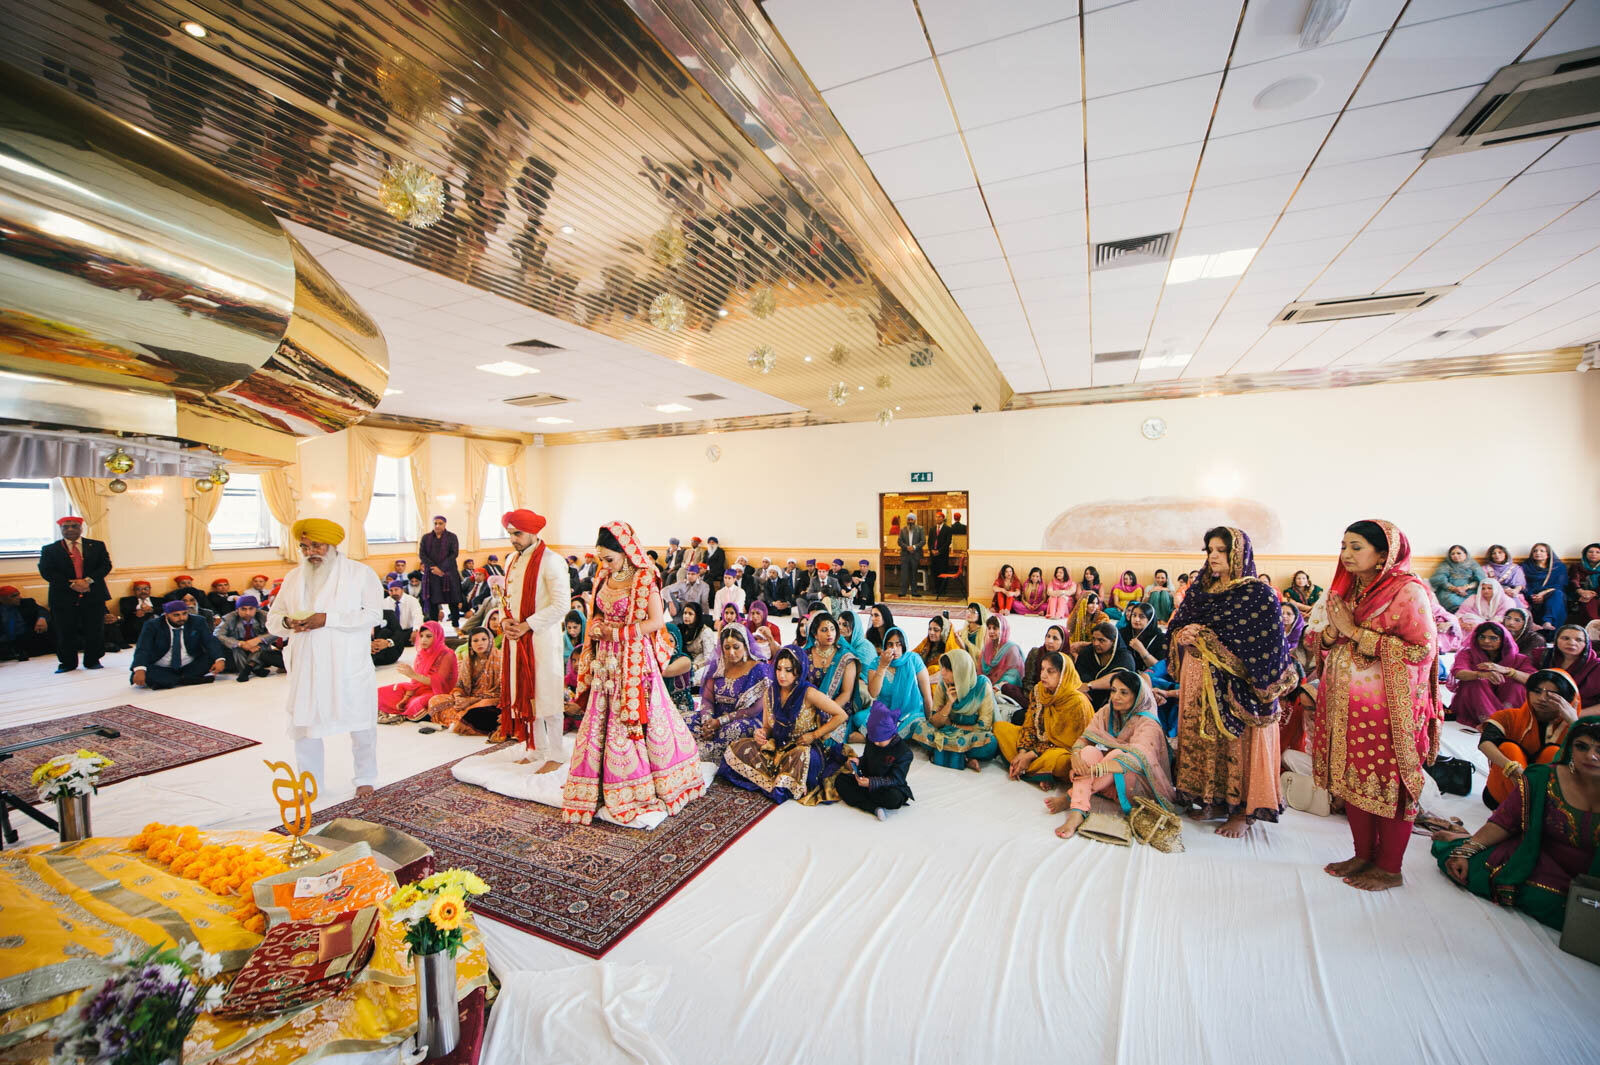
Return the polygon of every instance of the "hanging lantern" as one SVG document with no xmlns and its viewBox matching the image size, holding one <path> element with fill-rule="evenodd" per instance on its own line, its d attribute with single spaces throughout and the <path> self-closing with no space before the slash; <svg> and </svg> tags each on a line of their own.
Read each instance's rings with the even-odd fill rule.
<svg viewBox="0 0 1600 1065">
<path fill-rule="evenodd" d="M 125 493 L 128 489 L 128 484 L 119 477 L 109 481 L 107 488 L 111 493 L 119 495 Z"/>
<path fill-rule="evenodd" d="M 882 374 L 877 377 L 875 384 L 877 388 L 881 390 L 886 390 L 890 388 L 893 380 L 889 374 Z"/>
<path fill-rule="evenodd" d="M 894 420 L 894 413 L 891 409 L 883 408 L 877 414 L 876 419 L 879 425 L 886 427 Z"/>
<path fill-rule="evenodd" d="M 216 488 L 216 484 L 208 477 L 204 477 L 195 479 L 195 488 L 197 492 L 204 493 L 212 491 Z"/>
<path fill-rule="evenodd" d="M 226 485 L 230 479 L 230 476 L 222 464 L 218 464 L 214 468 L 209 476 L 209 480 L 215 485 L 220 486 Z"/>
<path fill-rule="evenodd" d="M 394 55 L 380 62 L 376 69 L 377 91 L 395 115 L 409 122 L 417 122 L 431 117 L 439 110 L 443 97 L 441 79 L 430 69 L 408 55 Z"/>
<path fill-rule="evenodd" d="M 752 351 L 747 358 L 748 365 L 753 369 L 762 374 L 769 374 L 776 364 L 778 358 L 773 348 L 769 345 L 761 345 Z"/>
<path fill-rule="evenodd" d="M 674 269 L 683 263 L 686 255 L 686 243 L 679 226 L 669 225 L 658 230 L 651 236 L 649 244 L 649 253 L 654 261 L 668 269 Z"/>
<path fill-rule="evenodd" d="M 106 470 L 114 475 L 120 476 L 129 472 L 134 468 L 135 462 L 125 451 L 122 447 L 118 446 L 111 455 L 107 456 L 103 461 L 103 465 Z"/>
<path fill-rule="evenodd" d="M 760 319 L 765 319 L 771 316 L 777 309 L 776 295 L 771 287 L 764 287 L 753 292 L 749 301 L 749 306 L 751 313 Z"/>
<path fill-rule="evenodd" d="M 414 163 L 402 162 L 389 167 L 379 185 L 379 200 L 384 209 L 393 217 L 416 229 L 431 227 L 442 218 L 444 210 L 443 184 L 440 178 Z"/>
<path fill-rule="evenodd" d="M 654 298 L 648 308 L 648 316 L 653 325 L 669 333 L 674 333 L 681 329 L 686 319 L 686 307 L 683 300 L 671 293 L 664 292 Z"/>
<path fill-rule="evenodd" d="M 828 399 L 834 406 L 844 406 L 850 393 L 848 385 L 842 380 L 830 386 L 828 393 Z"/>
<path fill-rule="evenodd" d="M 935 350 L 930 346 L 916 349 L 910 354 L 909 361 L 910 366 L 914 368 L 926 368 L 932 366 L 935 358 Z"/>
<path fill-rule="evenodd" d="M 837 366 L 845 364 L 848 354 L 848 348 L 842 343 L 836 343 L 827 351 L 827 356 L 830 362 Z"/>
</svg>

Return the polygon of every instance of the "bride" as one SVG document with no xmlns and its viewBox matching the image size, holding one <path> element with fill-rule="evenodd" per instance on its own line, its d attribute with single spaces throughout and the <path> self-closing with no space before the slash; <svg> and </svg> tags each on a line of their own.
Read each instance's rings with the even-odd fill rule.
<svg viewBox="0 0 1600 1065">
<path fill-rule="evenodd" d="M 598 529 L 597 552 L 605 579 L 596 585 L 593 614 L 578 665 L 578 690 L 588 692 L 584 715 L 576 733 L 569 771 L 563 791 L 563 820 L 588 824 L 602 803 L 618 822 L 627 824 L 648 811 L 675 813 L 706 790 L 695 740 L 674 708 L 660 672 L 657 643 L 666 636 L 658 573 L 627 523 L 612 522 Z"/>
</svg>

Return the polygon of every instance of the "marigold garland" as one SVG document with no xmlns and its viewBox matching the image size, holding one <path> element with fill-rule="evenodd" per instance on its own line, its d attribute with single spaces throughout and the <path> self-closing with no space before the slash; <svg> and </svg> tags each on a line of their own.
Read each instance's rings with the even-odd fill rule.
<svg viewBox="0 0 1600 1065">
<path fill-rule="evenodd" d="M 205 844 L 198 828 L 151 822 L 129 841 L 129 850 L 146 852 L 151 860 L 166 866 L 175 875 L 196 881 L 209 891 L 220 896 L 236 895 L 243 899 L 231 914 L 246 930 L 264 935 L 267 919 L 255 904 L 253 888 L 258 880 L 288 871 L 288 866 L 265 848 L 236 845 Z"/>
</svg>

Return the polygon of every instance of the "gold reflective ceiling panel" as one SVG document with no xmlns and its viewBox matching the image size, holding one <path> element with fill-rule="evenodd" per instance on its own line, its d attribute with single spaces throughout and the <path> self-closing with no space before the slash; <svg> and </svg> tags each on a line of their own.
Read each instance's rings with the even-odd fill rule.
<svg viewBox="0 0 1600 1065">
<path fill-rule="evenodd" d="M 999 408 L 1011 391 L 858 155 L 753 2 L 598 1 L 486 4 L 266 2 L 243 5 L 34 1 L 12 6 L 0 57 L 39 74 L 250 184 L 278 214 L 808 408 L 814 420 L 865 420 L 899 403 L 897 418 Z M 443 179 L 443 219 L 427 229 L 413 229 L 384 213 L 378 194 L 387 169 L 407 161 Z M 650 306 L 665 293 L 683 302 L 682 327 L 670 333 L 651 323 Z M 747 360 L 762 345 L 777 355 L 771 373 L 759 374 Z M 843 380 L 849 396 L 841 407 L 829 403 L 829 388 Z M 207 28 L 202 40 L 179 29 L 190 18 Z M 467 366 L 482 360 L 483 344 L 459 355 Z M 441 352 L 441 370 L 460 368 Z"/>
</svg>

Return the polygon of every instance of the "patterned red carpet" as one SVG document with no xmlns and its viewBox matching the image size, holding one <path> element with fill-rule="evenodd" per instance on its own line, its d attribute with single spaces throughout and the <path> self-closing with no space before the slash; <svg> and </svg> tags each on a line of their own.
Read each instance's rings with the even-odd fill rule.
<svg viewBox="0 0 1600 1065">
<path fill-rule="evenodd" d="M 591 957 L 601 957 L 720 854 L 731 843 L 775 807 L 766 797 L 715 780 L 706 793 L 650 832 L 596 822 L 588 827 L 563 823 L 558 809 L 501 795 L 455 780 L 449 763 L 391 784 L 368 796 L 317 812 L 318 824 L 339 817 L 358 818 L 390 826 L 418 838 L 433 849 L 437 869 L 466 868 L 488 882 L 492 893 L 472 902 L 475 910 Z"/>
<path fill-rule="evenodd" d="M 15 753 L 11 758 L 0 761 L 0 788 L 32 800 L 38 793 L 29 780 L 34 769 L 51 758 L 83 748 L 105 755 L 116 764 L 103 772 L 99 787 L 181 766 L 258 745 L 258 741 L 123 704 L 98 711 L 0 730 L 0 747 L 96 725 L 108 725 L 122 733 L 116 740 L 93 736 L 43 745 Z"/>
</svg>

